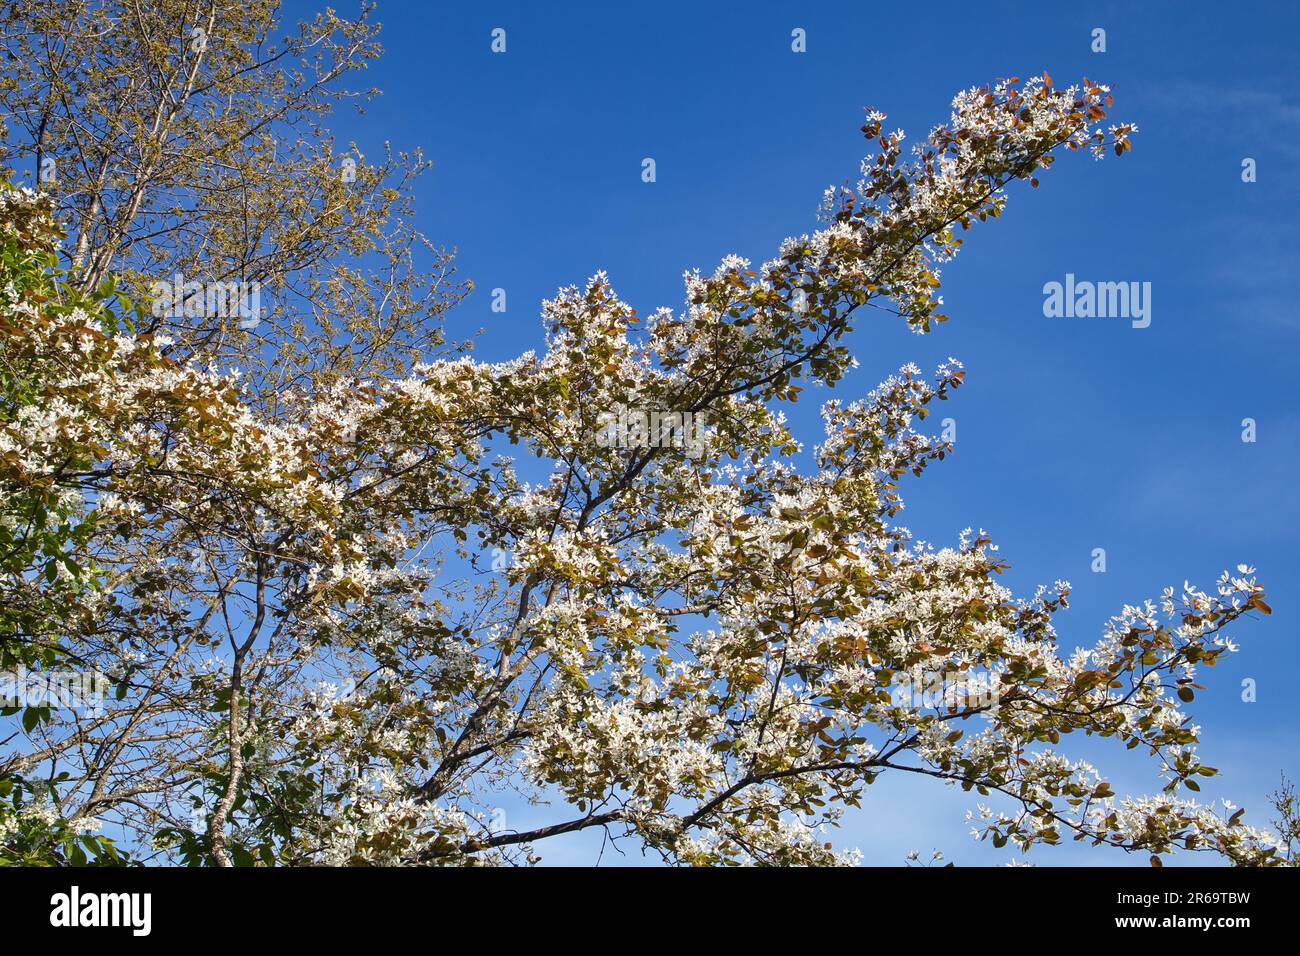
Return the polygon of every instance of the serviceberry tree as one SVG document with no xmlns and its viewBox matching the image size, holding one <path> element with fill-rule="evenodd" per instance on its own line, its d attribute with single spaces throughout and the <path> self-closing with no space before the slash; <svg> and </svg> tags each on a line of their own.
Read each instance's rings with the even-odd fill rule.
<svg viewBox="0 0 1300 956">
<path fill-rule="evenodd" d="M 861 128 L 875 150 L 856 185 L 827 192 L 822 229 L 788 240 L 761 266 L 730 256 L 713 273 L 686 275 L 686 308 L 639 315 L 601 275 L 544 303 L 546 351 L 495 364 L 454 355 L 333 365 L 330 374 L 247 380 L 214 362 L 213 337 L 152 325 L 148 307 L 93 270 L 96 242 L 60 257 L 55 228 L 65 204 L 7 187 L 0 205 L 0 489 L 0 641 L 6 666 L 101 672 L 114 688 L 97 713 L 16 706 L 0 759 L 0 845 L 7 860 L 158 859 L 199 864 L 454 864 L 533 861 L 551 836 L 597 827 L 679 864 L 828 864 L 854 860 L 831 839 L 835 823 L 882 774 L 919 774 L 985 796 L 976 835 L 1021 848 L 1076 839 L 1161 857 L 1176 850 L 1209 851 L 1241 865 L 1285 862 L 1276 837 L 1184 794 L 1216 771 L 1201 762 L 1189 713 L 1201 673 L 1233 648 L 1224 630 L 1243 615 L 1270 611 L 1249 569 L 1118 612 L 1091 648 L 1063 655 L 1052 620 L 1069 599 L 1064 585 L 1019 599 L 997 580 L 1005 566 L 987 534 L 965 531 L 955 547 L 931 548 L 896 525 L 901 482 L 952 451 L 920 425 L 964 380 L 956 360 L 927 375 L 906 364 L 865 399 L 824 404 L 825 436 L 809 469 L 795 465 L 800 446 L 781 412 L 810 383 L 833 387 L 855 361 L 843 341 L 868 305 L 884 305 L 920 335 L 941 324 L 940 271 L 972 227 L 1003 214 L 1009 186 L 1041 176 L 1063 152 L 1125 154 L 1133 126 L 1104 126 L 1110 93 L 1090 80 L 1061 89 L 1046 75 L 962 91 L 947 121 L 909 152 L 874 110 Z M 1123 797 L 1061 742 L 1083 733 L 1149 755 L 1164 784 L 1157 796 Z M 550 797 L 555 821 L 524 832 L 500 826 L 492 811 L 507 790 Z M 84 842 L 102 827 L 119 839 Z"/>
</svg>

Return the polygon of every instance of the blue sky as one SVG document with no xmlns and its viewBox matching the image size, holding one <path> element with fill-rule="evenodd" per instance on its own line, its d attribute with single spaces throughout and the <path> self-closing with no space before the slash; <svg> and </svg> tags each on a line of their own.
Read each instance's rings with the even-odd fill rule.
<svg viewBox="0 0 1300 956">
<path fill-rule="evenodd" d="M 457 247 L 459 268 L 478 288 L 450 318 L 453 337 L 484 330 L 476 354 L 499 360 L 542 345 L 539 301 L 601 269 L 640 312 L 683 303 L 682 270 L 710 270 L 730 251 L 762 262 L 785 236 L 815 229 L 815 207 L 826 185 L 857 179 L 863 106 L 879 107 L 915 141 L 946 116 L 953 92 L 1001 76 L 1049 71 L 1060 84 L 1085 75 L 1114 87 L 1114 119 L 1139 124 L 1134 151 L 1120 160 L 1064 156 L 1036 191 L 1016 189 L 1003 220 L 975 229 L 943 278 L 949 323 L 919 338 L 883 312 L 863 322 L 850 340 L 862 366 L 835 391 L 854 399 L 908 360 L 927 370 L 952 354 L 967 365 L 968 381 L 944 412 L 957 420 L 957 455 L 903 488 L 908 507 L 900 519 L 918 535 L 945 546 L 967 525 L 988 529 L 1013 567 L 1009 581 L 1022 594 L 1061 578 L 1073 582 L 1073 608 L 1057 621 L 1065 649 L 1094 642 L 1111 613 L 1187 579 L 1208 588 L 1223 568 L 1255 565 L 1276 613 L 1235 629 L 1243 650 L 1214 671 L 1192 711 L 1204 728 L 1203 756 L 1224 773 L 1203 792 L 1236 799 L 1256 822 L 1281 769 L 1300 776 L 1300 732 L 1292 703 L 1300 674 L 1295 625 L 1300 616 L 1300 509 L 1292 476 L 1300 457 L 1300 410 L 1295 399 L 1300 188 L 1300 75 L 1294 43 L 1300 24 L 1295 4 L 1126 3 L 881 5 L 825 1 L 814 4 L 379 4 L 386 55 L 363 79 L 385 93 L 362 117 L 340 116 L 333 129 L 368 155 L 422 146 L 434 169 L 419 183 L 419 225 L 435 242 Z M 929 781 L 884 778 L 847 822 L 839 842 L 860 847 L 868 863 L 899 864 L 908 850 L 938 848 L 958 863 L 1005 862 L 1007 853 L 970 840 L 962 815 L 972 802 Z M 1138 330 L 1122 319 L 1044 318 L 1042 285 L 1069 272 L 1084 280 L 1151 282 L 1152 325 Z M 1084 747 L 1121 791 L 1152 792 L 1160 785 L 1149 762 L 1130 761 L 1120 747 Z M 544 848 L 549 862 L 591 863 L 601 840 L 590 832 Z M 1047 864 L 1146 862 L 1074 845 L 1030 857 Z M 820 437 L 815 408 L 828 394 L 810 392 L 791 417 L 807 443 Z M 540 810 L 510 806 L 510 827 L 524 828 Z M 1107 549 L 1107 573 L 1090 572 L 1093 548 Z M 506 289 L 508 312 L 490 311 L 491 289 Z M 506 29 L 507 53 L 490 52 L 490 32 Z M 790 51 L 793 28 L 807 30 L 807 53 Z M 1255 418 L 1259 440 L 1242 443 L 1241 420 Z M 1258 182 L 1241 182 L 1244 157 L 1257 160 Z M 641 182 L 642 158 L 656 159 L 657 182 Z M 1107 30 L 1107 52 L 1090 51 L 1093 28 Z M 1257 680 L 1257 702 L 1241 702 L 1242 679 Z M 293 0 L 290 17 L 315 7 Z"/>
</svg>

